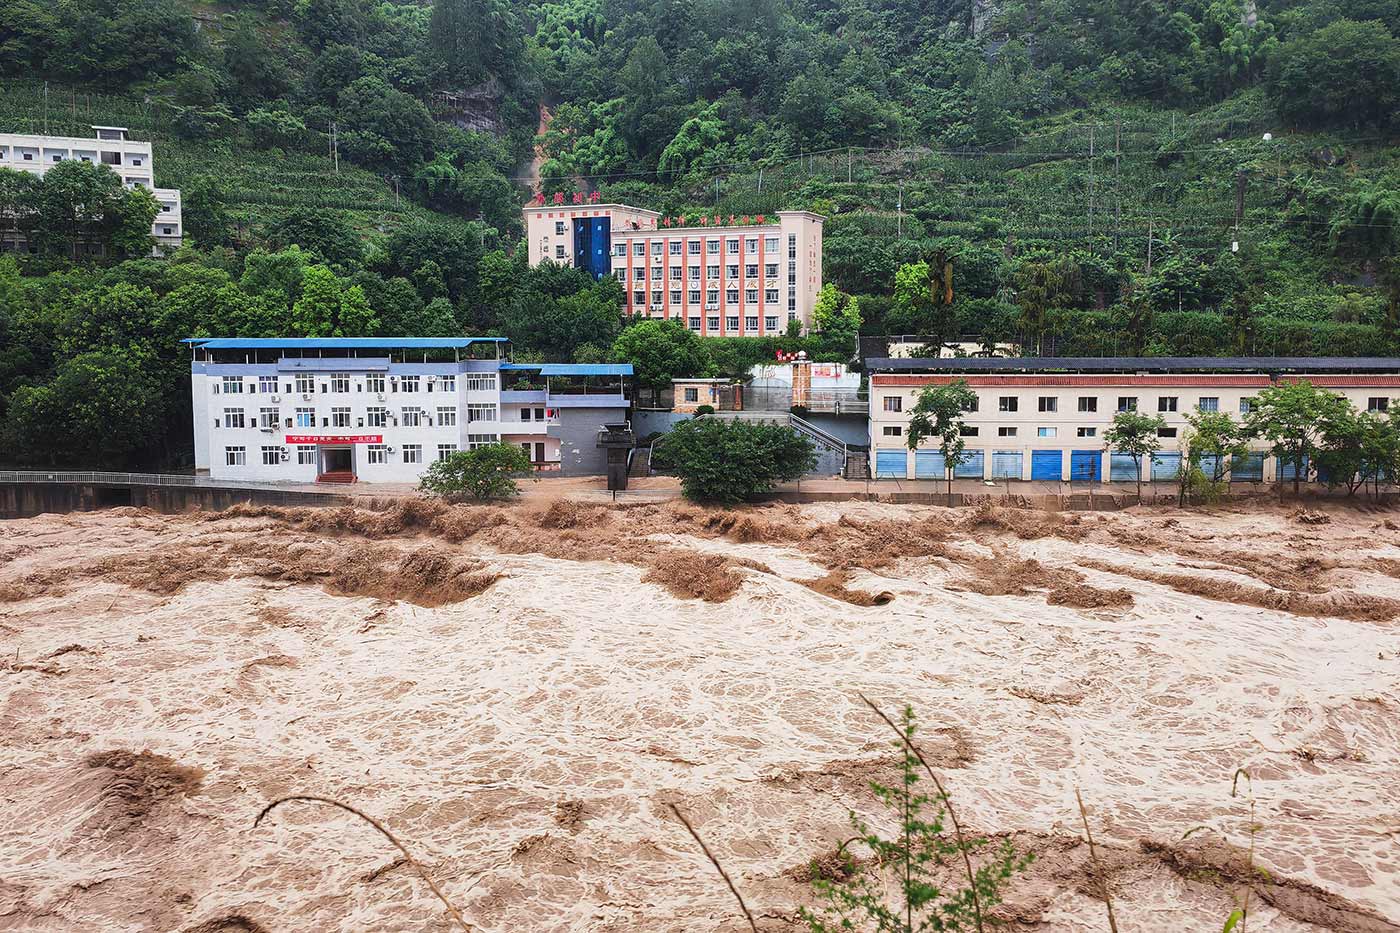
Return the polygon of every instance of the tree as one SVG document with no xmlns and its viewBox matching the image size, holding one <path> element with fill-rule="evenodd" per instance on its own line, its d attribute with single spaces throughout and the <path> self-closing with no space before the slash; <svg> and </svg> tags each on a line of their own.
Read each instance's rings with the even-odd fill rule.
<svg viewBox="0 0 1400 933">
<path fill-rule="evenodd" d="M 299 146 L 306 141 L 308 133 L 305 123 L 300 119 L 286 110 L 261 108 L 250 111 L 244 118 L 244 122 L 255 144 L 263 148 L 291 148 Z"/>
<path fill-rule="evenodd" d="M 1106 450 L 1132 456 L 1137 466 L 1137 498 L 1141 502 L 1141 492 L 1143 457 L 1152 457 L 1160 448 L 1159 430 L 1165 427 L 1165 420 L 1160 416 L 1152 416 L 1135 411 L 1121 411 L 1116 414 L 1110 427 L 1104 433 L 1103 438 Z"/>
<path fill-rule="evenodd" d="M 921 393 L 912 411 L 907 431 L 907 445 L 910 450 L 917 450 L 921 442 L 928 438 L 935 438 L 944 461 L 948 506 L 952 505 L 952 480 L 956 467 L 966 460 L 965 445 L 962 437 L 963 415 L 977 409 L 978 397 L 963 379 L 956 379 L 950 384 L 926 387 Z"/>
<path fill-rule="evenodd" d="M 312 265 L 305 269 L 301 286 L 301 294 L 291 309 L 291 331 L 300 336 L 322 337 L 337 336 L 368 336 L 374 333 L 380 323 L 369 305 L 362 287 L 357 285 L 345 288 L 330 269 L 322 265 Z"/>
<path fill-rule="evenodd" d="M 826 283 L 819 292 L 813 310 L 813 320 L 820 335 L 821 354 L 839 359 L 849 359 L 854 352 L 856 339 L 863 323 L 858 299 L 853 296 L 840 292 L 834 284 Z"/>
<path fill-rule="evenodd" d="M 778 483 L 795 480 L 815 466 L 816 458 L 812 442 L 784 426 L 764 423 L 700 417 L 680 423 L 656 443 L 657 458 L 680 475 L 683 495 L 695 501 L 741 502 L 769 491 Z"/>
<path fill-rule="evenodd" d="M 1187 453 L 1191 463 L 1198 463 L 1209 456 L 1214 458 L 1212 482 L 1220 482 L 1233 459 L 1245 457 L 1249 452 L 1248 440 L 1241 425 L 1234 420 L 1228 412 L 1192 411 L 1186 419 L 1190 427 L 1190 434 Z"/>
<path fill-rule="evenodd" d="M 611 290 L 616 288 L 615 280 L 608 278 L 597 285 L 560 297 L 528 287 L 517 295 L 508 315 L 503 322 L 505 334 L 516 347 L 540 351 L 547 359 L 571 360 L 579 346 L 592 344 L 602 347 L 611 345 L 620 323 L 619 305 Z"/>
<path fill-rule="evenodd" d="M 359 163 L 373 167 L 386 167 L 406 172 L 431 155 L 436 129 L 430 113 L 420 101 L 374 77 L 365 77 L 357 80 L 340 92 L 338 100 L 343 132 L 341 145 L 344 151 Z"/>
<path fill-rule="evenodd" d="M 1400 435 L 1393 420 L 1368 412 L 1357 412 L 1348 405 L 1345 409 L 1337 405 L 1327 412 L 1319 426 L 1319 449 L 1317 461 L 1319 473 L 1327 474 L 1329 485 L 1345 486 L 1350 497 L 1369 482 L 1395 475 L 1397 453 L 1400 449 Z"/>
<path fill-rule="evenodd" d="M 1316 458 L 1321 426 L 1329 420 L 1341 417 L 1350 404 L 1341 396 L 1315 387 L 1306 379 L 1292 382 L 1281 382 L 1264 389 L 1250 401 L 1250 409 L 1245 418 L 1245 432 L 1248 437 L 1268 440 L 1272 445 L 1271 451 L 1282 462 L 1291 462 L 1294 467 L 1294 495 L 1298 494 L 1302 477 L 1307 471 L 1309 462 Z"/>
<path fill-rule="evenodd" d="M 39 180 L 32 192 L 28 222 L 33 243 L 41 252 L 66 255 L 76 261 L 81 252 L 101 247 L 107 242 L 112 231 L 120 225 L 122 206 L 127 194 L 118 175 L 105 165 L 74 160 L 66 160 L 50 168 Z"/>
<path fill-rule="evenodd" d="M 265 229 L 265 238 L 272 247 L 282 249 L 294 245 L 317 254 L 327 262 L 340 263 L 358 259 L 361 254 L 361 241 L 343 212 L 313 207 L 295 207 L 276 217 Z"/>
<path fill-rule="evenodd" d="M 420 489 L 425 495 L 452 500 L 466 498 L 480 500 L 509 498 L 518 495 L 517 476 L 530 473 L 532 466 L 529 457 L 520 446 L 508 443 L 493 443 L 465 451 L 458 451 L 432 463 L 420 479 Z"/>
<path fill-rule="evenodd" d="M 208 175 L 198 175 L 182 190 L 182 214 L 185 230 L 185 243 L 207 249 L 212 247 L 230 244 L 232 222 L 227 208 L 228 192 L 225 186 L 215 177 Z"/>
<path fill-rule="evenodd" d="M 678 319 L 668 320 L 649 319 L 633 324 L 622 331 L 614 341 L 608 355 L 611 360 L 633 363 L 636 381 L 639 386 L 659 392 L 669 388 L 674 378 L 711 377 L 717 370 L 713 359 L 703 339 L 682 325 Z"/>
<path fill-rule="evenodd" d="M 110 228 L 107 241 L 115 255 L 125 257 L 150 256 L 153 246 L 152 225 L 160 209 L 159 203 L 147 188 L 137 186 L 125 192 L 117 202 L 108 221 Z"/>
<path fill-rule="evenodd" d="M 1384 126 L 1393 123 L 1400 103 L 1400 41 L 1379 21 L 1358 22 L 1339 20 L 1317 30 L 1305 32 L 1284 43 L 1275 56 L 1268 85 L 1276 107 L 1285 118 L 1312 125 L 1361 124 Z"/>
</svg>

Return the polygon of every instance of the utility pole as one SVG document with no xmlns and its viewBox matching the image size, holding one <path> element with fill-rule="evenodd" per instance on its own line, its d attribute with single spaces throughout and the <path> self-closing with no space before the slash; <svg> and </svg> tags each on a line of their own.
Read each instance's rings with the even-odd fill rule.
<svg viewBox="0 0 1400 933">
<path fill-rule="evenodd" d="M 847 150 L 847 179 L 848 185 L 852 180 L 852 162 L 851 149 L 848 145 Z"/>
<path fill-rule="evenodd" d="M 1092 239 L 1093 231 L 1094 201 L 1095 189 L 1094 163 L 1095 147 L 1095 127 L 1092 122 L 1089 126 L 1089 172 L 1088 229 L 1089 238 Z"/>
<path fill-rule="evenodd" d="M 1121 176 L 1120 167 L 1121 145 L 1121 118 L 1115 118 L 1114 192 L 1115 207 L 1114 230 L 1114 250 L 1117 251 L 1119 244 L 1119 236 L 1121 225 Z"/>
<path fill-rule="evenodd" d="M 899 184 L 899 192 L 897 206 L 897 236 L 902 239 L 902 201 L 903 181 L 901 180 Z"/>
<path fill-rule="evenodd" d="M 1150 276 L 1152 269 L 1153 233 L 1153 218 L 1149 216 L 1149 224 L 1146 274 Z"/>
<path fill-rule="evenodd" d="M 43 90 L 43 113 L 44 135 L 49 135 L 48 107 L 49 85 L 45 80 Z"/>
<path fill-rule="evenodd" d="M 338 176 L 338 146 L 337 125 L 335 121 L 332 121 L 330 129 L 330 144 L 331 154 L 334 164 L 334 171 Z"/>
</svg>

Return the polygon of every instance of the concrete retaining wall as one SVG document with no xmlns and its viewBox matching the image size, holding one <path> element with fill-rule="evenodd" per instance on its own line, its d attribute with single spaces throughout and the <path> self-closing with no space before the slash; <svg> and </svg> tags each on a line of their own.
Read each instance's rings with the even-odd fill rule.
<svg viewBox="0 0 1400 933">
<path fill-rule="evenodd" d="M 334 506 L 351 504 L 345 496 L 329 493 L 208 487 L 117 485 L 108 486 L 65 483 L 0 483 L 0 519 L 32 517 L 39 514 L 84 511 L 120 506 L 144 507 L 163 513 L 172 513 L 197 510 L 221 510 L 239 503 L 271 505 Z"/>
</svg>

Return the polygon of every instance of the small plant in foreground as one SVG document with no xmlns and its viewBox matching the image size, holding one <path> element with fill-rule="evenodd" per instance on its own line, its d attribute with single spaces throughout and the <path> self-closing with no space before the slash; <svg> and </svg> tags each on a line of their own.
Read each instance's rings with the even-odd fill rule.
<svg viewBox="0 0 1400 933">
<path fill-rule="evenodd" d="M 985 864 L 973 870 L 970 855 L 988 847 L 985 839 L 964 839 L 942 785 L 912 741 L 917 726 L 912 708 L 906 706 L 897 724 L 865 700 L 899 734 L 900 781 L 892 787 L 872 781 L 871 790 L 897 821 L 897 832 L 888 839 L 852 811 L 849 818 L 856 837 L 842 843 L 838 851 L 845 860 L 844 870 L 832 878 L 814 880 L 813 886 L 823 905 L 818 913 L 802 907 L 800 915 L 814 933 L 873 928 L 881 933 L 916 933 L 920 931 L 984 931 L 985 911 L 999 902 L 1001 890 L 1012 874 L 1027 867 L 1033 856 L 1018 856 L 1008 842 Z M 969 883 L 956 890 L 943 890 L 936 881 L 939 870 L 961 860 Z M 920 792 L 923 771 L 937 788 L 933 796 Z M 870 858 L 858 860 L 851 855 L 851 847 L 859 845 L 869 851 Z M 944 833 L 945 816 L 955 830 L 951 839 Z M 895 897 L 886 895 L 892 881 Z"/>
<path fill-rule="evenodd" d="M 1231 798 L 1241 797 L 1239 780 L 1245 778 L 1248 810 L 1248 821 L 1246 828 L 1249 836 L 1246 875 L 1242 893 L 1236 898 L 1236 908 L 1227 916 L 1222 933 L 1243 933 L 1247 930 L 1251 897 L 1256 876 L 1266 882 L 1272 883 L 1272 877 L 1268 871 L 1255 863 L 1255 846 L 1257 833 L 1263 827 L 1257 823 L 1255 813 L 1255 799 L 1252 788 L 1252 780 L 1245 768 L 1237 768 L 1232 779 Z M 1198 826 L 1186 831 L 1182 840 L 1207 827 Z"/>
</svg>

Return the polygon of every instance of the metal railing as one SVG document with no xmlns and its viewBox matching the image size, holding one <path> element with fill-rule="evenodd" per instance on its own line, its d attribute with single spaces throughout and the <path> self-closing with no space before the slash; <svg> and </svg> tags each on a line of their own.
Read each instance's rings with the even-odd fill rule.
<svg viewBox="0 0 1400 933">
<path fill-rule="evenodd" d="M 789 414 L 788 419 L 789 426 L 799 434 L 807 437 L 839 455 L 841 459 L 841 473 L 844 474 L 849 456 L 848 445 L 839 438 L 795 415 Z"/>
<path fill-rule="evenodd" d="M 308 482 L 260 482 L 229 480 L 186 474 L 168 474 L 98 471 L 0 471 L 0 484 L 39 484 L 56 483 L 86 485 L 153 486 L 258 489 L 264 490 L 284 488 L 288 486 L 307 486 Z"/>
</svg>

